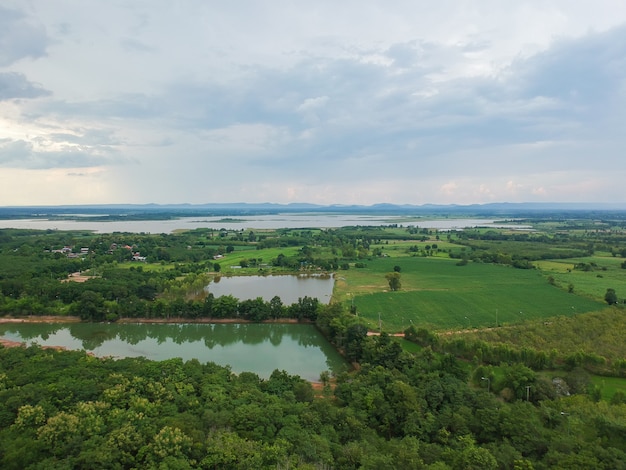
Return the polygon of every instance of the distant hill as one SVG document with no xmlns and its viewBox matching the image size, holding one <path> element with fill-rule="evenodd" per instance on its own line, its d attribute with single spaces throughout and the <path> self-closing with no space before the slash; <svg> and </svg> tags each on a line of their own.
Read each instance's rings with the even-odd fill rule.
<svg viewBox="0 0 626 470">
<path fill-rule="evenodd" d="M 612 203 L 498 203 L 459 205 L 455 204 L 447 205 L 429 204 L 419 205 L 382 203 L 371 205 L 321 205 L 306 203 L 277 204 L 273 203 L 207 203 L 205 204 L 121 204 L 87 205 L 33 206 L 12 206 L 0 207 L 0 219 L 27 218 L 74 218 L 87 215 L 105 218 L 130 219 L 165 218 L 184 216 L 207 216 L 294 213 L 298 212 L 358 214 L 385 214 L 463 216 L 499 216 L 529 217 L 550 214 L 556 217 L 598 213 L 599 218 L 611 214 L 622 217 L 626 216 L 626 204 Z"/>
</svg>

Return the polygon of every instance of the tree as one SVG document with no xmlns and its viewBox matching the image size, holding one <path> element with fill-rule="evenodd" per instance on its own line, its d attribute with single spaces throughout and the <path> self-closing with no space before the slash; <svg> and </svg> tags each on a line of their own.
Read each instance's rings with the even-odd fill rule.
<svg viewBox="0 0 626 470">
<path fill-rule="evenodd" d="M 236 318 L 238 314 L 238 310 L 239 302 L 236 298 L 231 295 L 226 295 L 215 298 L 212 305 L 212 313 L 215 318 Z"/>
<path fill-rule="evenodd" d="M 536 379 L 536 372 L 520 363 L 515 363 L 509 366 L 503 367 L 504 376 L 497 382 L 496 386 L 502 390 L 502 395 L 513 400 L 513 397 L 521 400 L 528 396 L 529 390 L 526 388 L 532 386 L 534 387 Z M 508 392 L 504 390 L 508 388 Z"/>
<path fill-rule="evenodd" d="M 604 299 L 609 305 L 613 305 L 618 303 L 618 298 L 616 294 L 615 289 L 611 288 L 608 288 L 605 294 Z"/>
<path fill-rule="evenodd" d="M 244 300 L 240 302 L 238 307 L 240 315 L 249 320 L 259 322 L 269 318 L 271 314 L 270 305 L 264 301 L 262 297 L 256 297 L 258 298 Z"/>
<path fill-rule="evenodd" d="M 269 301 L 270 318 L 279 318 L 283 317 L 285 312 L 285 308 L 281 299 L 279 296 L 275 296 Z"/>
<path fill-rule="evenodd" d="M 87 290 L 82 293 L 78 302 L 72 305 L 70 311 L 73 315 L 80 316 L 80 319 L 92 321 L 100 321 L 104 320 L 105 314 L 105 310 L 104 299 L 102 294 L 89 290 Z"/>
<path fill-rule="evenodd" d="M 303 297 L 305 298 L 299 298 L 297 303 L 293 304 L 288 308 L 290 312 L 290 316 L 299 319 L 297 320 L 306 319 L 311 320 L 315 320 L 317 316 L 319 304 L 319 300 L 316 298 L 312 298 L 308 296 Z"/>
<path fill-rule="evenodd" d="M 187 454 L 191 449 L 193 442 L 191 438 L 185 435 L 180 429 L 169 426 L 165 426 L 153 437 L 153 441 L 148 445 L 140 449 L 139 456 L 144 457 L 146 463 L 154 467 L 158 462 L 167 463 L 166 468 L 171 468 L 175 464 L 180 465 L 179 468 L 189 468 L 185 465 L 181 465 L 187 461 Z"/>
<path fill-rule="evenodd" d="M 360 361 L 363 351 L 363 346 L 366 339 L 368 330 L 366 326 L 360 323 L 356 323 L 349 326 L 346 331 L 345 344 L 344 349 L 346 357 L 348 360 L 357 362 Z"/>
<path fill-rule="evenodd" d="M 387 280 L 391 291 L 396 291 L 400 289 L 401 287 L 400 274 L 397 272 L 390 272 L 392 273 L 388 273 L 385 277 Z"/>
</svg>

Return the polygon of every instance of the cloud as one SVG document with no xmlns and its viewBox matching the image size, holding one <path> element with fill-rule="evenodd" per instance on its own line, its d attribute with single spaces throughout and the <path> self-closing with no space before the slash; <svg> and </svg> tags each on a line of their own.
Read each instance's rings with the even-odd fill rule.
<svg viewBox="0 0 626 470">
<path fill-rule="evenodd" d="M 101 147 L 97 148 L 73 144 L 66 141 L 52 141 L 39 138 L 33 142 L 22 140 L 0 139 L 0 166 L 11 168 L 44 169 L 93 167 L 118 161 L 117 157 L 112 149 Z"/>
<path fill-rule="evenodd" d="M 571 113 L 571 103 L 554 94 L 531 92 L 551 76 L 555 67 L 579 56 L 576 51 L 587 44 L 582 39 L 544 54 L 544 58 L 516 62 L 506 72 L 507 77 L 455 78 L 448 81 L 434 81 L 430 75 L 435 67 L 411 62 L 409 50 L 417 57 L 424 45 L 398 44 L 406 56 L 401 66 L 364 62 L 360 60 L 372 51 L 355 51 L 352 59 L 309 58 L 286 70 L 248 67 L 245 82 L 235 82 L 228 86 L 209 82 L 177 81 L 156 94 L 127 94 L 108 100 L 50 103 L 47 110 L 64 115 L 145 120 L 164 119 L 170 127 L 202 130 L 226 128 L 242 124 L 253 125 L 262 124 L 287 128 L 295 135 L 316 127 L 307 134 L 326 139 L 313 144 L 325 147 L 331 146 L 341 153 L 353 155 L 361 149 L 371 155 L 372 147 L 411 147 L 426 156 L 446 153 L 455 148 L 464 148 L 515 142 L 519 143 L 534 142 L 566 134 L 579 126 L 581 116 Z M 460 56 L 467 45 L 446 47 Z M 437 56 L 435 46 L 428 55 Z M 615 80 L 607 86 L 615 90 Z M 615 58 L 622 51 L 615 47 Z M 395 50 L 393 46 L 382 53 Z"/>
<path fill-rule="evenodd" d="M 155 47 L 138 40 L 134 38 L 122 38 L 121 43 L 122 47 L 127 50 L 132 52 L 147 53 L 152 53 L 158 51 Z"/>
<path fill-rule="evenodd" d="M 23 74 L 15 72 L 0 72 L 0 101 L 23 98 L 30 99 L 46 96 L 50 96 L 51 92 L 42 88 L 41 86 L 29 82 Z"/>
<path fill-rule="evenodd" d="M 0 67 L 7 66 L 24 58 L 39 58 L 45 56 L 47 47 L 49 41 L 44 27 L 40 24 L 29 18 L 23 13 L 17 10 L 10 9 L 0 6 Z"/>
<path fill-rule="evenodd" d="M 324 107 L 328 100 L 328 96 L 319 96 L 321 97 L 309 98 L 305 99 L 302 103 L 297 109 L 302 112 L 306 112 Z"/>
<path fill-rule="evenodd" d="M 374 2 L 317 2 L 315 7 L 250 3 L 238 6 L 191 1 L 184 10 L 165 2 L 137 2 L 93 7 L 75 4 L 70 17 L 65 9 L 37 0 L 29 4 L 29 15 L 13 12 L 0 20 L 11 33 L 0 32 L 0 54 L 11 69 L 0 73 L 0 121 L 7 139 L 0 142 L 0 164 L 5 168 L 58 168 L 61 175 L 103 170 L 102 178 L 132 189 L 114 196 L 149 201 L 203 202 L 211 199 L 252 200 L 337 199 L 329 202 L 466 202 L 579 197 L 573 187 L 585 188 L 585 197 L 625 199 L 616 184 L 599 191 L 597 168 L 609 168 L 617 180 L 626 175 L 623 161 L 626 81 L 626 10 L 606 2 L 591 11 L 561 1 L 550 4 L 524 0 L 514 6 L 466 4 L 446 0 L 432 8 L 420 2 L 401 2 L 393 8 L 383 8 Z M 15 24 L 35 32 L 31 39 L 19 36 Z M 235 183 L 219 175 L 237 175 Z M 54 36 L 49 48 L 46 30 Z"/>
<path fill-rule="evenodd" d="M 610 99 L 615 96 L 616 88 L 623 86 L 623 80 L 626 73 L 626 24 L 600 34 L 589 34 L 582 38 L 558 41 L 552 48 L 513 66 L 521 83 L 521 92 L 524 97 L 542 96 L 555 98 L 568 103 L 582 103 L 586 107 L 592 103 L 596 106 L 605 106 Z"/>
</svg>

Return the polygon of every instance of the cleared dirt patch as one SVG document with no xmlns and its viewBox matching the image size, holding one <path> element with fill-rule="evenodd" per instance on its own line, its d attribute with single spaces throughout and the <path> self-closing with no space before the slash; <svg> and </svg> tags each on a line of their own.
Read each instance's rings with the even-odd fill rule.
<svg viewBox="0 0 626 470">
<path fill-rule="evenodd" d="M 79 272 L 75 272 L 68 275 L 68 278 L 63 280 L 62 282 L 77 282 L 81 283 L 93 278 L 94 278 L 94 276 L 90 276 L 84 275 L 83 274 Z"/>
</svg>

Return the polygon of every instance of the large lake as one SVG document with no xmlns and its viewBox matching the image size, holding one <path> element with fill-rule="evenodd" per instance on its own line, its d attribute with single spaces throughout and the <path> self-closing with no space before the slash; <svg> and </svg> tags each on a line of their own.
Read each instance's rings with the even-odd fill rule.
<svg viewBox="0 0 626 470">
<path fill-rule="evenodd" d="M 285 214 L 221 217 L 185 217 L 169 220 L 117 221 L 106 222 L 98 221 L 90 221 L 88 216 L 78 220 L 16 219 L 0 219 L 0 228 L 12 228 L 45 230 L 49 229 L 60 230 L 88 230 L 100 233 L 127 232 L 132 233 L 171 233 L 177 230 L 189 230 L 199 228 L 223 229 L 232 230 L 257 229 L 302 228 L 334 228 L 357 225 L 366 226 L 376 226 L 394 224 L 441 230 L 449 230 L 480 226 L 503 227 L 514 229 L 527 230 L 531 226 L 508 224 L 504 225 L 493 219 L 424 219 L 413 217 L 387 215 L 383 216 L 339 214 L 301 213 L 297 214 Z"/>
<path fill-rule="evenodd" d="M 113 324 L 79 323 L 12 323 L 0 325 L 0 336 L 9 340 L 44 346 L 60 346 L 73 350 L 84 350 L 100 357 L 143 357 L 158 361 L 178 357 L 184 360 L 197 359 L 202 363 L 213 362 L 224 366 L 229 365 L 234 373 L 249 371 L 267 379 L 275 369 L 283 370 L 292 375 L 297 375 L 309 381 L 318 381 L 321 371 L 341 372 L 348 369 L 347 363 L 314 326 L 305 324 Z"/>
</svg>

